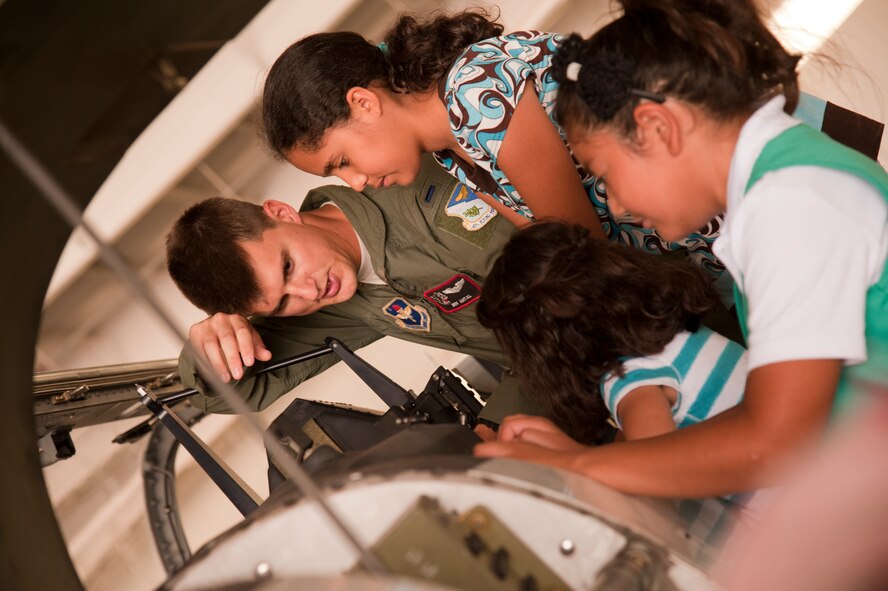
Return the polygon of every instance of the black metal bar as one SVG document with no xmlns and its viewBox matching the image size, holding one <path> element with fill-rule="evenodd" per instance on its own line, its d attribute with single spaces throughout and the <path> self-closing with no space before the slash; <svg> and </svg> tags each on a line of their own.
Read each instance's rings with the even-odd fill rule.
<svg viewBox="0 0 888 591">
<path fill-rule="evenodd" d="M 196 388 L 190 388 L 185 390 L 161 396 L 157 396 L 156 400 L 161 404 L 168 406 L 172 405 L 199 392 Z"/>
<path fill-rule="evenodd" d="M 307 352 L 302 354 L 289 357 L 267 366 L 255 372 L 254 375 L 260 375 L 298 363 L 306 361 L 332 353 L 333 349 L 329 346 L 325 346 Z M 193 387 L 182 391 L 155 397 L 160 404 L 167 405 L 171 405 L 195 394 L 199 391 Z"/>
<path fill-rule="evenodd" d="M 340 341 L 332 337 L 326 337 L 325 342 L 357 375 L 363 381 L 387 404 L 392 408 L 402 407 L 413 402 L 416 397 L 362 359 L 360 358 Z"/>
<path fill-rule="evenodd" d="M 241 513 L 245 517 L 257 509 L 260 503 L 261 499 L 242 481 L 208 448 L 180 418 L 167 407 L 159 402 L 148 390 L 140 385 L 136 385 L 141 397 L 141 401 L 173 434 L 180 443 L 191 455 Z"/>
<path fill-rule="evenodd" d="M 273 371 L 298 363 L 310 360 L 333 352 L 333 349 L 329 346 L 325 346 L 307 352 L 302 354 L 286 358 L 278 362 L 264 367 L 256 372 L 255 375 L 259 375 Z"/>
</svg>

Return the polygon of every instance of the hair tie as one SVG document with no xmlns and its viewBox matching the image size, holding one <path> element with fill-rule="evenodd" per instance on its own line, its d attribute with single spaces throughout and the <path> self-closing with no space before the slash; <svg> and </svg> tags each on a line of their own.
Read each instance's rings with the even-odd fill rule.
<svg viewBox="0 0 888 591">
<path fill-rule="evenodd" d="M 666 97 L 662 94 L 639 89 L 635 82 L 635 64 L 622 55 L 611 52 L 602 51 L 589 58 L 584 66 L 593 70 L 594 78 L 584 75 L 579 87 L 586 104 L 599 121 L 606 122 L 612 120 L 619 110 L 632 102 L 632 98 L 641 98 L 660 103 L 665 102 Z"/>
<path fill-rule="evenodd" d="M 582 64 L 575 61 L 568 64 L 565 71 L 565 75 L 566 79 L 574 82 L 578 81 L 580 70 L 582 68 Z"/>
<path fill-rule="evenodd" d="M 376 44 L 376 47 L 383 53 L 384 57 L 388 58 L 389 56 L 389 49 L 387 43 L 383 41 Z"/>
</svg>

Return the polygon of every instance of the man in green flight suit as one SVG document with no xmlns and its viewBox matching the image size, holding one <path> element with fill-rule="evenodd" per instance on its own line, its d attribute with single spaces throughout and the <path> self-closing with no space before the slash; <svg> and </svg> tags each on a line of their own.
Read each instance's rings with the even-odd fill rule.
<svg viewBox="0 0 888 591">
<path fill-rule="evenodd" d="M 354 351 L 386 335 L 471 355 L 507 367 L 509 363 L 492 333 L 479 324 L 474 313 L 482 282 L 515 227 L 469 190 L 433 163 L 426 164 L 415 184 L 358 193 L 342 186 L 326 186 L 310 191 L 299 211 L 281 201 L 267 201 L 261 206 L 232 199 L 212 198 L 197 204 L 182 214 L 167 238 L 167 268 L 183 294 L 211 317 L 191 327 L 189 340 L 199 354 L 203 354 L 224 381 L 239 379 L 236 387 L 252 409 L 262 409 L 306 379 L 323 371 L 339 360 L 336 356 L 325 356 L 256 377 L 250 370 L 273 358 L 288 357 L 323 346 L 325 337 L 336 337 Z M 521 395 L 517 380 L 507 372 L 480 416 L 497 424 L 505 415 L 537 408 Z M 197 404 L 210 412 L 227 412 L 223 399 L 208 395 L 188 356 L 180 356 L 180 372 L 184 383 L 202 390 Z"/>
</svg>

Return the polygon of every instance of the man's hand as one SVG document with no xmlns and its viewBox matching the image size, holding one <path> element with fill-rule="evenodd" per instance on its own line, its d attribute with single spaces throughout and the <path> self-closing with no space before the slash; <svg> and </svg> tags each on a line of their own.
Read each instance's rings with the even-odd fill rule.
<svg viewBox="0 0 888 591">
<path fill-rule="evenodd" d="M 233 379 L 241 379 L 244 366 L 252 366 L 255 360 L 268 361 L 273 355 L 264 345 L 259 335 L 247 319 L 243 315 L 218 313 L 192 326 L 189 331 L 189 342 L 198 354 L 204 355 L 223 381 L 227 382 Z"/>
</svg>

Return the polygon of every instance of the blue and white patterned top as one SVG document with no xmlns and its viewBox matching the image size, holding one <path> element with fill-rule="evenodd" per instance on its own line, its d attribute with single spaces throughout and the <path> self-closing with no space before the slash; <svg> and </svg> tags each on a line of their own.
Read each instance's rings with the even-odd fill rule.
<svg viewBox="0 0 888 591">
<path fill-rule="evenodd" d="M 740 403 L 744 393 L 747 371 L 747 353 L 742 346 L 705 327 L 692 333 L 685 331 L 678 333 L 662 352 L 651 356 L 631 358 L 623 362 L 624 376 L 609 374 L 601 383 L 601 395 L 616 424 L 620 426 L 617 409 L 624 397 L 637 388 L 651 385 L 666 386 L 677 391 L 677 399 L 671 410 L 676 426 L 682 428 L 702 421 Z"/>
<path fill-rule="evenodd" d="M 533 214 L 507 176 L 497 165 L 497 157 L 514 111 L 529 82 L 545 111 L 567 145 L 564 131 L 554 120 L 554 108 L 559 84 L 551 77 L 551 63 L 563 36 L 532 31 L 519 31 L 510 34 L 480 41 L 468 47 L 456 61 L 439 85 L 439 92 L 449 115 L 451 128 L 460 146 L 473 160 L 474 167 L 449 150 L 434 153 L 437 161 L 452 175 L 475 190 L 488 193 L 526 218 L 533 219 Z M 717 217 L 697 233 L 677 242 L 664 241 L 652 230 L 623 219 L 618 221 L 609 213 L 604 185 L 577 164 L 577 169 L 607 237 L 650 252 L 686 250 L 691 258 L 716 277 L 725 269 L 711 251 L 711 244 L 717 236 L 721 225 L 721 218 Z"/>
</svg>

